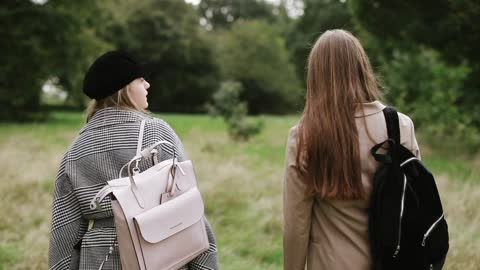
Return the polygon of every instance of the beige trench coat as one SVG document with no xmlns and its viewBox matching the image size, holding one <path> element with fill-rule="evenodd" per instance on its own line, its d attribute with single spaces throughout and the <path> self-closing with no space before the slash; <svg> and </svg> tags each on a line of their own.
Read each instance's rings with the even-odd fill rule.
<svg viewBox="0 0 480 270">
<path fill-rule="evenodd" d="M 289 131 L 286 154 L 284 193 L 284 270 L 301 270 L 305 269 L 324 270 L 369 270 L 370 263 L 369 245 L 367 231 L 367 208 L 368 200 L 348 201 L 325 201 L 318 198 L 305 196 L 306 187 L 300 178 L 296 167 L 297 139 L 297 125 Z M 379 101 L 364 104 L 365 121 L 364 122 L 361 110 L 356 112 L 355 116 L 359 134 L 359 138 L 362 173 L 362 180 L 368 199 L 371 189 L 373 175 L 379 165 L 370 154 L 370 150 L 374 145 L 387 139 L 387 133 L 384 115 L 382 111 L 385 107 Z M 409 117 L 399 112 L 401 143 L 419 158 L 420 154 L 415 136 L 413 123 Z M 367 136 L 365 122 L 369 131 L 374 141 Z"/>
</svg>

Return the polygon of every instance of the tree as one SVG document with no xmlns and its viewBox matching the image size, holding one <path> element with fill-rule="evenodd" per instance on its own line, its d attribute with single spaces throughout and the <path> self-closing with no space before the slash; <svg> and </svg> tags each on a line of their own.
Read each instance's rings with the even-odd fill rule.
<svg viewBox="0 0 480 270">
<path fill-rule="evenodd" d="M 150 109 L 156 111 L 199 112 L 204 110 L 204 105 L 218 86 L 218 69 L 214 61 L 211 46 L 203 36 L 198 22 L 199 18 L 195 10 L 189 5 L 182 1 L 170 0 L 149 0 L 138 4 L 134 1 L 128 2 L 119 7 L 113 6 L 108 7 L 119 10 L 123 16 L 112 18 L 111 23 L 107 24 L 102 35 L 117 48 L 128 51 L 143 61 L 148 63 L 153 74 L 149 79 L 152 86 L 149 96 Z"/>
<path fill-rule="evenodd" d="M 48 61 L 51 65 L 50 76 L 54 76 L 59 78 L 59 86 L 68 93 L 67 100 L 67 104 L 78 108 L 82 108 L 88 99 L 82 92 L 84 74 L 90 65 L 98 55 L 98 52 L 113 48 L 113 46 L 100 37 L 98 33 L 105 22 L 108 16 L 97 2 L 92 0 L 82 1 L 74 1 L 48 0 L 47 6 L 64 16 L 62 21 L 53 21 L 62 33 L 62 37 L 55 41 L 55 46 L 50 48 L 53 55 Z"/>
<path fill-rule="evenodd" d="M 243 86 L 244 90 L 241 95 L 241 99 L 248 102 L 248 111 L 255 114 L 262 113 L 284 113 L 301 108 L 301 90 L 299 81 L 295 74 L 294 66 L 290 62 L 289 55 L 285 45 L 285 40 L 275 27 L 263 21 L 237 21 L 230 30 L 219 34 L 217 44 L 218 61 L 222 71 L 222 75 L 225 80 L 232 80 L 240 82 Z"/>
<path fill-rule="evenodd" d="M 86 8 L 95 7 L 95 1 L 69 1 L 51 0 L 42 5 L 35 4 L 30 1 L 3 1 L 0 5 L 0 35 L 2 39 L 0 49 L 3 53 L 0 59 L 0 119 L 7 120 L 16 120 L 28 118 L 31 113 L 40 109 L 41 86 L 49 78 L 57 76 L 67 92 L 77 91 L 81 84 L 77 74 L 87 65 L 88 57 L 93 54 L 100 44 L 88 34 L 86 25 L 88 18 Z"/>
<path fill-rule="evenodd" d="M 480 2 L 472 0 L 451 0 L 399 1 L 377 0 L 373 1 L 365 0 L 353 0 L 348 2 L 356 21 L 365 29 L 384 43 L 391 44 L 404 50 L 416 50 L 419 43 L 441 52 L 441 57 L 450 63 L 456 65 L 466 62 L 469 66 L 471 71 L 456 103 L 463 113 L 469 114 L 480 115 L 480 93 L 479 89 L 480 81 L 480 52 L 477 48 L 480 43 L 480 25 L 478 21 L 480 14 Z M 480 127 L 480 117 L 474 123 Z"/>
<path fill-rule="evenodd" d="M 400 41 L 402 40 L 419 42 L 440 51 L 447 56 L 449 60 L 456 60 L 460 62 L 466 57 L 476 61 L 480 60 L 480 53 L 476 48 L 480 41 L 480 26 L 477 21 L 480 14 L 480 2 L 469 0 L 449 0 L 399 1 L 378 0 L 374 1 L 362 0 L 349 1 L 349 6 L 358 22 L 366 29 L 376 36 Z"/>
<path fill-rule="evenodd" d="M 415 52 L 407 52 L 395 51 L 391 60 L 381 66 L 380 72 L 385 83 L 387 99 L 402 111 L 406 112 L 414 119 L 416 128 L 433 137 L 446 141 L 453 138 L 455 142 L 462 141 L 465 145 L 474 146 L 473 149 L 477 149 L 480 144 L 480 137 L 472 125 L 474 115 L 462 113 L 460 109 L 456 104 L 462 92 L 463 84 L 470 71 L 465 65 L 452 66 L 447 64 L 439 58 L 439 53 L 431 49 L 420 48 Z"/>
<path fill-rule="evenodd" d="M 354 32 L 354 27 L 351 14 L 347 8 L 345 1 L 335 0 L 304 0 L 304 13 L 295 23 L 287 38 L 288 42 L 288 47 L 292 50 L 293 60 L 295 64 L 298 77 L 305 81 L 306 71 L 306 65 L 309 52 L 315 41 L 321 34 L 327 30 L 340 28 Z"/>
<path fill-rule="evenodd" d="M 44 33 L 46 29 L 43 28 L 41 24 L 32 24 L 30 20 L 41 20 L 47 15 L 46 10 L 39 7 L 28 1 L 7 1 L 0 4 L 0 23 L 2 26 L 0 29 L 0 35 L 3 39 L 0 43 L 0 49 L 3 53 L 0 59 L 0 88 L 1 92 L 0 97 L 0 116 L 2 120 L 16 119 L 25 117 L 26 113 L 38 109 L 40 97 L 40 88 L 43 80 L 47 75 L 45 70 L 41 68 L 44 60 L 48 59 L 48 52 L 45 50 L 47 41 L 37 34 Z"/>
<path fill-rule="evenodd" d="M 242 86 L 240 83 L 232 81 L 226 81 L 221 84 L 219 89 L 214 94 L 212 98 L 212 104 L 209 104 L 209 112 L 213 115 L 222 117 L 227 125 L 229 134 L 235 141 L 246 141 L 251 137 L 259 133 L 263 127 L 263 121 L 259 121 L 253 122 L 247 118 L 248 113 L 247 109 L 247 105 L 245 101 L 240 101 L 240 94 L 243 90 Z"/>
<path fill-rule="evenodd" d="M 216 30 L 229 27 L 236 21 L 240 19 L 263 19 L 273 23 L 278 14 L 279 16 L 279 11 L 277 7 L 263 0 L 244 0 L 240 1 L 236 0 L 202 0 L 198 6 L 199 13 L 207 27 Z"/>
</svg>

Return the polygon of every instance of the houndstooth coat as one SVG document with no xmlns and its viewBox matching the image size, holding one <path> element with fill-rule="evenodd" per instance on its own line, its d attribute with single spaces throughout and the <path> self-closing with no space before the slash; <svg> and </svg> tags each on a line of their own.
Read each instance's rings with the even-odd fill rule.
<svg viewBox="0 0 480 270">
<path fill-rule="evenodd" d="M 166 140 L 175 145 L 175 150 L 180 161 L 186 159 L 182 143 L 169 125 L 164 121 L 136 111 L 126 110 L 115 108 L 107 108 L 97 112 L 81 131 L 62 159 L 55 182 L 49 256 L 49 269 L 98 269 L 105 258 L 116 237 L 111 206 L 109 197 L 105 198 L 101 209 L 90 210 L 89 203 L 93 197 L 109 180 L 117 178 L 121 167 L 135 155 L 141 119 L 146 121 L 142 148 L 161 140 Z M 210 225 L 206 221 L 207 233 L 210 244 L 210 248 L 181 269 L 218 269 L 216 243 Z M 122 269 L 117 246 L 105 263 L 103 269 Z M 166 146 L 161 146 L 159 160 L 172 158 L 172 149 Z M 150 160 L 144 160 L 139 164 L 142 171 L 153 165 Z M 89 220 L 95 220 L 94 227 L 88 228 Z"/>
</svg>

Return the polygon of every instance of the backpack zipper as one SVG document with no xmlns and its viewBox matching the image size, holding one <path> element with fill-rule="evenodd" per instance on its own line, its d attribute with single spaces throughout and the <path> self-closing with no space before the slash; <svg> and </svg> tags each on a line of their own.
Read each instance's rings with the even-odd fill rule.
<svg viewBox="0 0 480 270">
<path fill-rule="evenodd" d="M 406 164 L 414 160 L 418 160 L 416 161 L 420 160 L 416 157 L 411 157 L 413 158 L 410 158 L 406 160 L 400 164 L 400 167 L 402 167 Z"/>
<path fill-rule="evenodd" d="M 404 201 L 405 197 L 407 180 L 405 174 L 404 176 L 403 191 L 402 193 L 401 202 L 400 217 L 399 222 L 398 239 L 397 246 L 395 251 L 393 255 L 393 258 L 396 258 L 400 250 L 401 244 L 401 232 L 402 222 L 404 210 Z"/>
<path fill-rule="evenodd" d="M 432 231 L 442 219 L 444 216 L 443 212 L 442 214 L 430 227 L 424 235 L 422 243 L 422 246 L 425 247 L 425 243 L 427 238 L 430 234 Z"/>
</svg>

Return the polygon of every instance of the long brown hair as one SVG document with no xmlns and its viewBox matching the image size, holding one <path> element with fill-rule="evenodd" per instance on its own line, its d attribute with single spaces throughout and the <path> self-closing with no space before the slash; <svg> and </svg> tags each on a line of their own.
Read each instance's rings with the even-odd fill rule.
<svg viewBox="0 0 480 270">
<path fill-rule="evenodd" d="M 307 192 L 311 195 L 316 195 L 323 199 L 355 200 L 364 198 L 364 191 L 361 178 L 361 166 L 358 141 L 358 133 L 354 115 L 356 110 L 361 108 L 362 103 L 374 101 L 381 98 L 376 79 L 367 56 L 359 41 L 350 33 L 344 30 L 330 30 L 322 34 L 317 40 L 310 53 L 308 61 L 306 104 L 299 127 L 297 162 L 301 175 L 306 182 L 309 188 Z"/>
<path fill-rule="evenodd" d="M 129 84 L 123 88 L 115 93 L 105 98 L 98 100 L 92 100 L 86 110 L 87 117 L 86 122 L 88 123 L 95 113 L 102 109 L 110 107 L 122 108 L 122 109 L 139 111 L 143 113 L 148 113 L 148 111 L 139 107 L 129 96 Z"/>
</svg>

